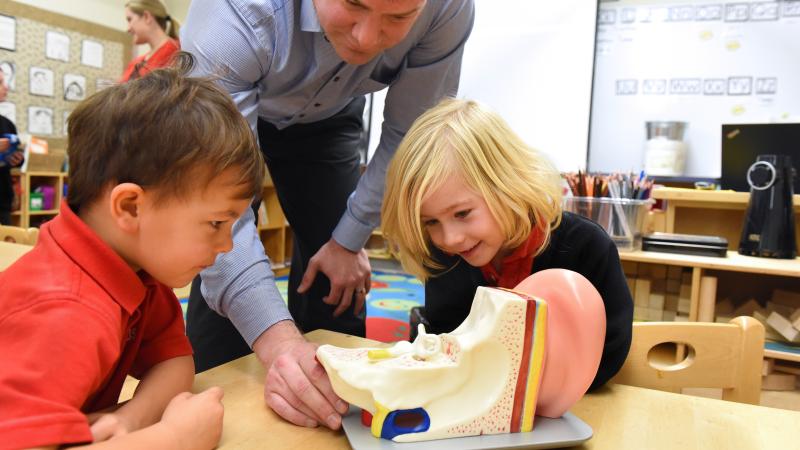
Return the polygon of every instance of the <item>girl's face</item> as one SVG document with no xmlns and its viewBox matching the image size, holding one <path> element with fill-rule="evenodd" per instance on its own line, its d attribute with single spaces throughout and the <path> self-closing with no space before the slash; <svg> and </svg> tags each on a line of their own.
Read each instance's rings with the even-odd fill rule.
<svg viewBox="0 0 800 450">
<path fill-rule="evenodd" d="M 472 266 L 480 267 L 492 262 L 495 258 L 500 259 L 506 254 L 502 250 L 505 243 L 505 237 L 489 209 L 483 196 L 474 191 L 463 181 L 461 176 L 450 177 L 437 189 L 429 193 L 424 197 L 421 207 L 421 221 L 433 244 L 441 250 L 450 254 L 457 254 Z"/>
</svg>

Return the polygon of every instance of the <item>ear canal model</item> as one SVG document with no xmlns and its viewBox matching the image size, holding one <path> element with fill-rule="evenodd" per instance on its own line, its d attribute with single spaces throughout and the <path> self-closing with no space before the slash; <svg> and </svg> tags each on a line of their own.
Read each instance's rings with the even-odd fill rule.
<svg viewBox="0 0 800 450">
<path fill-rule="evenodd" d="M 478 287 L 468 317 L 454 332 L 437 335 L 426 333 L 422 326 L 414 343 L 399 342 L 391 347 L 348 349 L 322 345 L 316 355 L 327 371 L 336 395 L 372 414 L 371 431 L 374 436 L 401 442 L 407 442 L 476 435 L 532 431 L 535 417 L 544 408 L 552 418 L 560 416 L 584 394 L 595 374 L 602 351 L 605 323 L 602 300 L 589 282 L 579 274 L 561 269 L 552 269 L 530 276 L 514 290 Z M 594 327 L 595 334 L 579 332 L 592 321 L 601 321 L 603 326 Z M 546 283 L 550 289 L 541 291 L 554 299 L 530 295 L 529 291 L 539 291 Z M 575 361 L 580 355 L 588 357 L 589 362 Z M 571 341 L 563 344 L 550 342 L 563 339 Z M 555 376 L 548 377 L 548 370 L 555 370 Z M 553 331 L 553 326 L 567 328 Z M 556 392 L 544 392 L 549 389 L 561 390 Z"/>
</svg>

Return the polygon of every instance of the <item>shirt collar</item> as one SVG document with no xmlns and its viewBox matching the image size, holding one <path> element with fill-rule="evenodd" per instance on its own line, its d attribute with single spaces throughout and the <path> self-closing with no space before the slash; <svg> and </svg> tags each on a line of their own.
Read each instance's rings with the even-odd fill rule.
<svg viewBox="0 0 800 450">
<path fill-rule="evenodd" d="M 300 7 L 300 27 L 301 31 L 310 32 L 322 32 L 322 30 L 315 7 L 312 0 L 301 0 Z"/>
<path fill-rule="evenodd" d="M 53 240 L 65 253 L 77 265 L 115 300 L 122 307 L 131 315 L 144 300 L 147 290 L 145 284 L 150 285 L 155 281 L 148 275 L 143 272 L 141 277 L 105 242 L 85 223 L 71 210 L 66 201 L 62 201 L 59 215 L 53 220 L 44 225 L 43 232 L 48 233 Z"/>
</svg>

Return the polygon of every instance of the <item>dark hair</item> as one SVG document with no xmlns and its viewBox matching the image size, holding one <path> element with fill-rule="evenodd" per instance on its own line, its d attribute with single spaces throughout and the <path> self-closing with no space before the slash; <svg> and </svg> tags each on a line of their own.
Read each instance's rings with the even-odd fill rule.
<svg viewBox="0 0 800 450">
<path fill-rule="evenodd" d="M 110 87 L 93 95 L 81 103 L 70 115 L 68 129 L 69 183 L 68 204 L 77 214 L 81 207 L 97 199 L 109 185 L 130 182 L 156 192 L 156 201 L 188 195 L 191 190 L 206 188 L 212 179 L 228 168 L 237 168 L 240 173 L 238 182 L 242 187 L 241 198 L 250 198 L 260 191 L 265 173 L 265 165 L 250 127 L 229 96 L 210 79 L 186 76 L 194 64 L 190 54 L 180 53 L 176 59 L 176 67 L 155 70 L 140 79 Z"/>
</svg>

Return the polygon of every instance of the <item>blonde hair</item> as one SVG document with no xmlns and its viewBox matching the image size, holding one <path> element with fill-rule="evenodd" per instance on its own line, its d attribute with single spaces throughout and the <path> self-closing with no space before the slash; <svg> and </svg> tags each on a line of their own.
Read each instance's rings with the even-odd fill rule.
<svg viewBox="0 0 800 450">
<path fill-rule="evenodd" d="M 432 257 L 430 240 L 426 233 L 420 217 L 421 206 L 427 195 L 435 191 L 449 178 L 459 176 L 483 198 L 506 238 L 505 248 L 513 249 L 524 243 L 535 227 L 543 234 L 544 240 L 537 254 L 547 247 L 551 231 L 557 227 L 561 218 L 561 186 L 559 173 L 545 156 L 526 145 L 499 115 L 480 103 L 470 100 L 446 99 L 416 119 L 400 144 L 387 170 L 386 187 L 381 216 L 383 233 L 399 250 L 399 257 L 404 269 L 424 281 L 437 270 L 445 268 Z"/>
<path fill-rule="evenodd" d="M 163 3 L 159 0 L 133 0 L 126 3 L 126 7 L 136 14 L 141 16 L 146 11 L 151 14 L 164 32 L 172 39 L 179 40 L 179 31 L 180 23 L 169 15 Z"/>
</svg>

